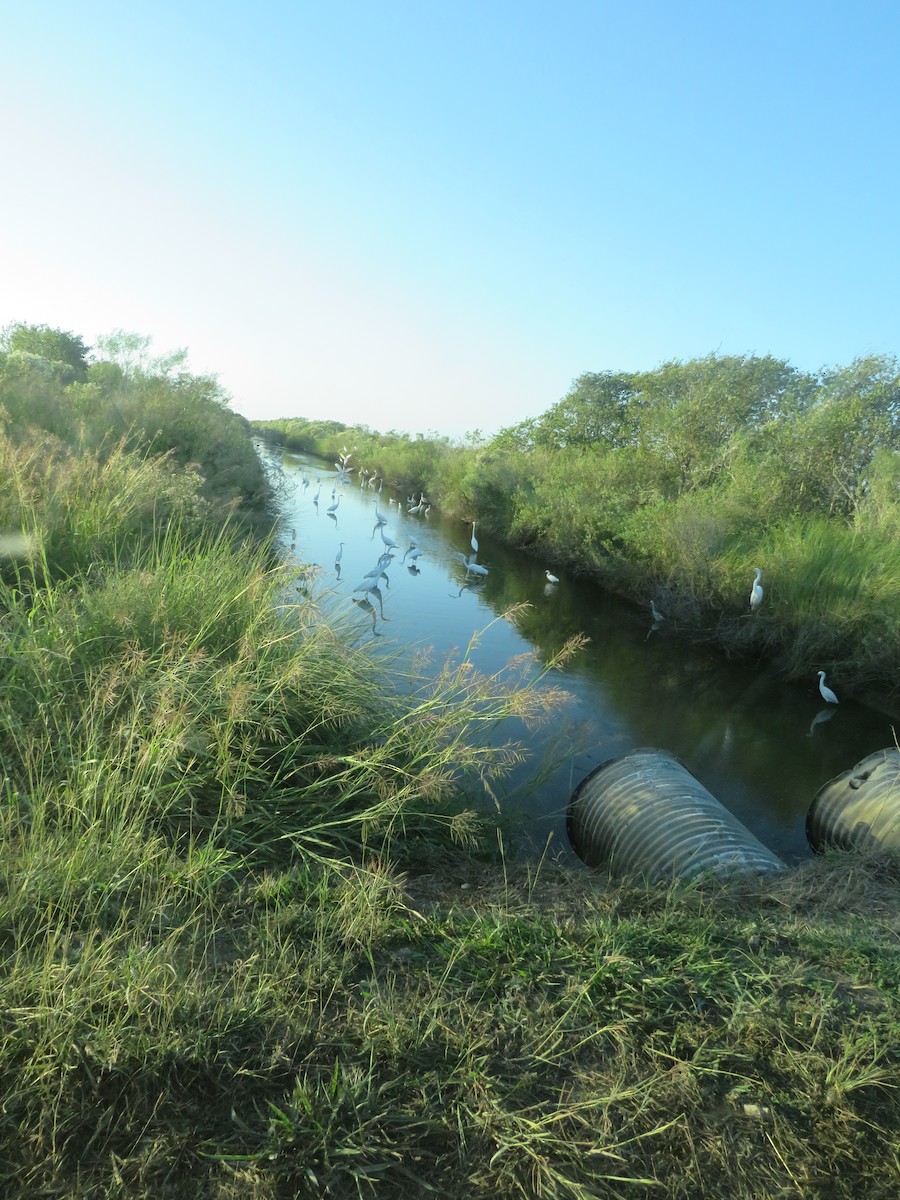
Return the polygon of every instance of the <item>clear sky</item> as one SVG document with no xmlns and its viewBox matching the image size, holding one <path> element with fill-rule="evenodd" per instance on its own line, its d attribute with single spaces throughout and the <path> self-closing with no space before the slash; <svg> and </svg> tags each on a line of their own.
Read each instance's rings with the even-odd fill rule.
<svg viewBox="0 0 900 1200">
<path fill-rule="evenodd" d="M 301 0 L 273 2 L 7 0 L 0 24 L 0 325 L 18 319 L 72 330 L 88 342 L 116 328 L 151 335 L 158 354 L 185 345 L 193 371 L 216 373 L 239 411 L 250 417 L 326 416 L 383 430 L 488 432 L 548 409 L 583 371 L 633 371 L 707 354 L 773 354 L 806 371 L 900 348 L 900 4 L 895 0 L 714 0 Z"/>
</svg>

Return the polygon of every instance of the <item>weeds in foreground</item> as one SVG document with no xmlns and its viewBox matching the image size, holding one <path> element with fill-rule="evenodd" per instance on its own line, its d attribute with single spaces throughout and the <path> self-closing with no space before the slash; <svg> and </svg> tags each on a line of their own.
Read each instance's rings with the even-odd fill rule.
<svg viewBox="0 0 900 1200">
<path fill-rule="evenodd" d="M 257 871 L 206 844 L 179 856 L 161 840 L 142 850 L 135 838 L 96 863 L 91 889 L 76 883 L 91 869 L 83 862 L 63 868 L 48 853 L 42 865 L 19 844 L 3 867 L 10 904 L 3 916 L 4 1106 L 0 1120 L 9 1184 L 26 1195 L 222 1196 L 496 1196 L 849 1197 L 893 1197 L 900 1174 L 893 1132 L 900 1114 L 896 862 L 856 861 L 854 899 L 841 913 L 819 899 L 840 888 L 850 857 L 842 854 L 781 877 L 654 889 L 545 863 L 537 879 L 511 861 L 504 868 L 463 857 L 430 875 L 404 875 L 384 857 L 344 863 L 307 860 Z M 80 886 L 79 922 L 52 927 L 43 917 L 52 882 L 37 896 L 29 886 L 44 870 Z"/>
</svg>

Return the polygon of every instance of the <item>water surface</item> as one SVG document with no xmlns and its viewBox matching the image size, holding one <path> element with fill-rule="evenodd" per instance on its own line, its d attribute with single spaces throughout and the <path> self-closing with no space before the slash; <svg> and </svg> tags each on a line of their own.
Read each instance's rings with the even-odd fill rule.
<svg viewBox="0 0 900 1200">
<path fill-rule="evenodd" d="M 575 633 L 589 637 L 587 648 L 552 678 L 570 697 L 545 730 L 526 732 L 518 721 L 506 722 L 500 733 L 519 737 L 534 748 L 533 760 L 512 774 L 501 803 L 513 815 L 522 843 L 540 850 L 548 840 L 561 853 L 570 854 L 565 831 L 565 808 L 575 786 L 603 761 L 641 745 L 675 753 L 703 785 L 766 845 L 790 863 L 810 856 L 804 828 L 807 809 L 820 786 L 871 752 L 895 742 L 891 716 L 841 696 L 841 679 L 827 678 L 842 703 L 826 706 L 818 693 L 817 663 L 810 663 L 809 681 L 787 684 L 766 667 L 728 661 L 721 652 L 692 645 L 668 619 L 654 626 L 650 612 L 609 596 L 589 582 L 567 577 L 560 568 L 496 543 L 476 527 L 477 562 L 489 569 L 486 578 L 467 577 L 461 557 L 471 555 L 471 525 L 443 517 L 433 505 L 428 516 L 407 514 L 408 498 L 383 485 L 380 494 L 351 475 L 351 484 L 343 486 L 329 465 L 310 457 L 261 449 L 263 457 L 281 466 L 290 489 L 283 534 L 298 562 L 315 566 L 310 587 L 324 607 L 349 614 L 361 640 L 374 640 L 389 656 L 399 680 L 414 657 L 427 650 L 436 666 L 477 639 L 472 656 L 479 669 L 492 674 L 517 655 L 530 654 L 545 662 Z M 385 549 L 380 530 L 398 547 L 377 594 L 354 591 Z M 413 539 L 421 553 L 412 565 L 403 556 Z M 513 622 L 502 615 L 522 603 L 528 606 Z M 385 527 L 376 526 L 376 508 L 388 519 Z M 544 572 L 548 567 L 560 580 L 549 585 Z M 335 514 L 325 511 L 340 496 Z"/>
</svg>

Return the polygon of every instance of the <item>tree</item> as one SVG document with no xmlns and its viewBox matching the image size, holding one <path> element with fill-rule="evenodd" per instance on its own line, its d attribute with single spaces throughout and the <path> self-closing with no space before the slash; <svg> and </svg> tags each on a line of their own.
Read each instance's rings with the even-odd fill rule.
<svg viewBox="0 0 900 1200">
<path fill-rule="evenodd" d="M 133 378 L 136 374 L 160 376 L 167 378 L 176 370 L 185 367 L 188 351 L 182 347 L 163 355 L 154 357 L 149 354 L 152 336 L 116 329 L 97 338 L 97 350 L 100 359 L 112 362 L 120 368 L 125 379 Z"/>
<path fill-rule="evenodd" d="M 737 438 L 782 417 L 799 415 L 808 408 L 816 381 L 773 357 L 710 356 L 682 363 L 673 361 L 635 379 L 641 395 L 633 404 L 640 411 L 640 441 L 650 452 L 666 462 L 673 471 L 678 493 L 713 483 L 735 452 Z"/>
<path fill-rule="evenodd" d="M 52 328 L 45 324 L 35 325 L 16 321 L 5 327 L 0 334 L 0 347 L 9 354 L 27 356 L 42 359 L 55 368 L 61 366 L 68 369 L 58 373 L 68 377 L 67 381 L 84 378 L 87 371 L 87 357 L 89 350 L 81 337 L 70 332 Z"/>
</svg>

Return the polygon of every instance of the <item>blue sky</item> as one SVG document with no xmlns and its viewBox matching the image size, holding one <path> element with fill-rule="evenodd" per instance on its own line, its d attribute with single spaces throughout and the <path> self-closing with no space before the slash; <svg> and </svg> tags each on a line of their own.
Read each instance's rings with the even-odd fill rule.
<svg viewBox="0 0 900 1200">
<path fill-rule="evenodd" d="M 237 409 L 250 417 L 327 416 L 384 430 L 486 432 L 547 410 L 583 371 L 640 370 L 709 353 L 777 355 L 806 371 L 900 349 L 900 82 L 900 3 L 868 0 L 732 4 L 653 0 L 536 3 L 529 0 L 333 0 L 329 3 L 47 2 L 4 6 L 0 62 L 0 129 L 5 167 L 0 195 L 0 325 L 19 319 L 70 329 L 90 341 L 116 328 L 152 335 L 158 353 L 185 345 L 193 370 L 217 373 Z"/>
</svg>

